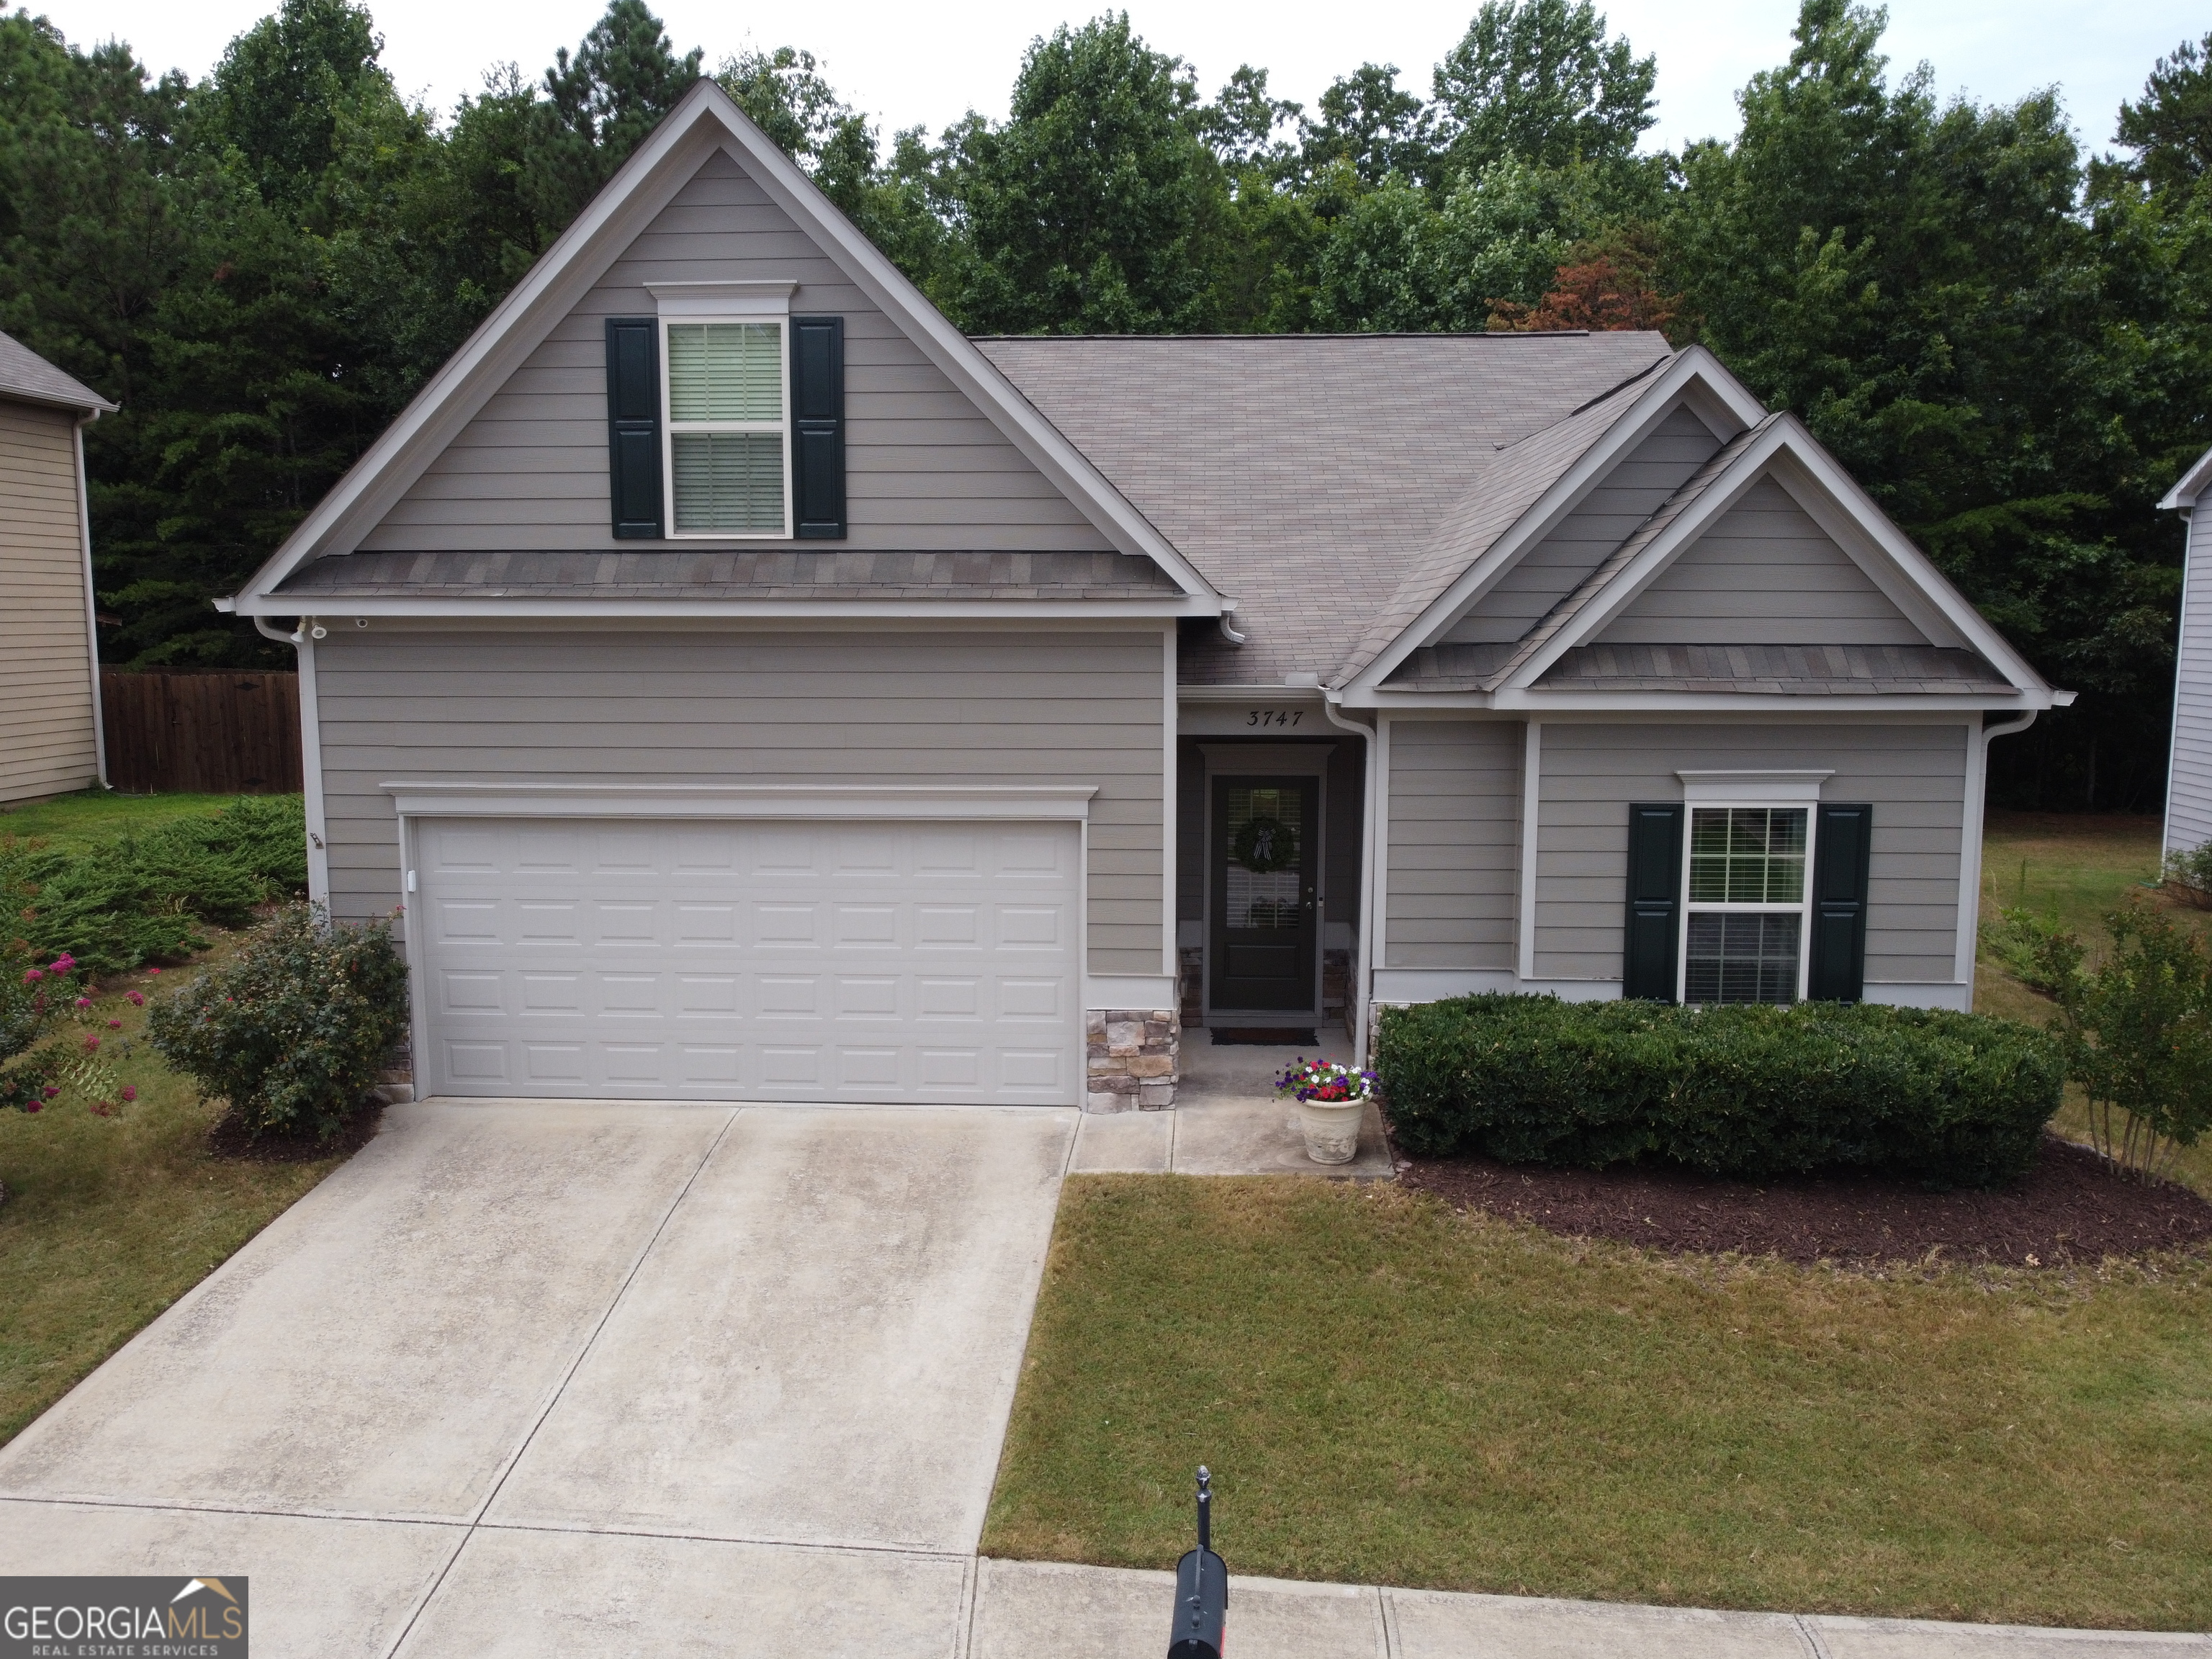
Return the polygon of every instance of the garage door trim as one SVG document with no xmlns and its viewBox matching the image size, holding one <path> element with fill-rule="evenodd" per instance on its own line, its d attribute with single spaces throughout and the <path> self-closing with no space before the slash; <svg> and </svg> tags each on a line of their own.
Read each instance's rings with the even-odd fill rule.
<svg viewBox="0 0 2212 1659">
<path fill-rule="evenodd" d="M 952 786 L 949 785 L 746 786 L 482 782 L 441 781 L 392 781 L 380 787 L 394 800 L 404 894 L 399 929 L 408 959 L 410 1043 L 419 1069 L 430 1060 L 432 1038 L 426 977 L 428 944 L 415 939 L 410 921 L 418 885 L 415 820 L 422 817 L 772 820 L 878 822 L 1071 822 L 1077 830 L 1075 965 L 1079 987 L 1088 981 L 1088 816 L 1096 786 Z M 1082 1019 L 1078 1017 L 1074 1061 L 1079 1091 L 1083 1065 Z"/>
</svg>

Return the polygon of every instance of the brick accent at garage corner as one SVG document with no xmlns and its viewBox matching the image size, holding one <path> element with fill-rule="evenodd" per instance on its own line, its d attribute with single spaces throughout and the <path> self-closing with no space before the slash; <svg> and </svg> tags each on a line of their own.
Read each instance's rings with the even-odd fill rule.
<svg viewBox="0 0 2212 1659">
<path fill-rule="evenodd" d="M 1179 1078 L 1180 1016 L 1176 1009 L 1086 1011 L 1086 1111 L 1115 1112 L 1133 1109 L 1163 1109 L 1172 1106 Z"/>
</svg>

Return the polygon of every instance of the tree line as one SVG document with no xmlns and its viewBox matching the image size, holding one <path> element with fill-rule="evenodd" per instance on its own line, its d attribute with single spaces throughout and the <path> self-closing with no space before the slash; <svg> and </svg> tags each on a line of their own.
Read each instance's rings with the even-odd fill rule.
<svg viewBox="0 0 2212 1659">
<path fill-rule="evenodd" d="M 1272 94 L 1265 69 L 1243 66 L 1209 95 L 1186 65 L 1109 13 L 1030 43 L 1005 118 L 882 135 L 803 49 L 679 53 L 642 0 L 620 0 L 535 80 L 507 64 L 447 112 L 404 98 L 383 67 L 370 13 L 344 0 L 284 0 L 200 79 L 149 72 L 121 42 L 84 49 L 25 11 L 0 21 L 0 326 L 123 405 L 86 434 L 104 658 L 130 665 L 261 664 L 266 642 L 208 607 L 258 565 L 702 72 L 711 74 L 959 326 L 972 332 L 1335 331 L 1646 327 L 1709 345 L 1770 404 L 1794 410 L 2044 672 L 2081 700 L 1993 753 L 1998 799 L 2030 805 L 2144 809 L 2160 801 L 2174 653 L 2181 526 L 2154 503 L 2212 434 L 2212 34 L 2160 58 L 2100 149 L 2077 139 L 2056 88 L 2007 105 L 1938 99 L 1929 65 L 1895 74 L 1881 50 L 1885 14 L 1840 0 L 1803 0 L 1790 57 L 1742 88 L 1736 136 L 1650 152 L 1656 68 L 1583 0 L 1487 0 L 1423 86 L 1391 65 L 1362 64 L 1306 108 Z"/>
</svg>

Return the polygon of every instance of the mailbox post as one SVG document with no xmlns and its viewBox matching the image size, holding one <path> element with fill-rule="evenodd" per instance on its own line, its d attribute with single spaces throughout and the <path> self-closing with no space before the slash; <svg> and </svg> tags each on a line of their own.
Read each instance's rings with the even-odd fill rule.
<svg viewBox="0 0 2212 1659">
<path fill-rule="evenodd" d="M 1201 1465 L 1197 1473 L 1197 1516 L 1198 1547 L 1182 1555 L 1176 1568 L 1176 1602 L 1167 1659 L 1221 1659 L 1224 1638 L 1228 1589 L 1225 1564 L 1211 1548 L 1211 1499 L 1209 1471 Z"/>
</svg>

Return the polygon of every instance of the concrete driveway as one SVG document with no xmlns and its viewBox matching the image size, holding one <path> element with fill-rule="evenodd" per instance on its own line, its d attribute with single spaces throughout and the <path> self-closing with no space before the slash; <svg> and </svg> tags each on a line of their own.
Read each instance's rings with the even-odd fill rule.
<svg viewBox="0 0 2212 1659">
<path fill-rule="evenodd" d="M 251 1577 L 257 1655 L 387 1656 L 768 1650 L 939 1656 L 965 1646 L 978 1542 L 1077 1114 L 1054 1110 L 798 1109 L 426 1103 L 391 1109 L 379 1137 L 0 1452 L 0 1558 L 12 1572 L 180 1571 Z"/>
</svg>

